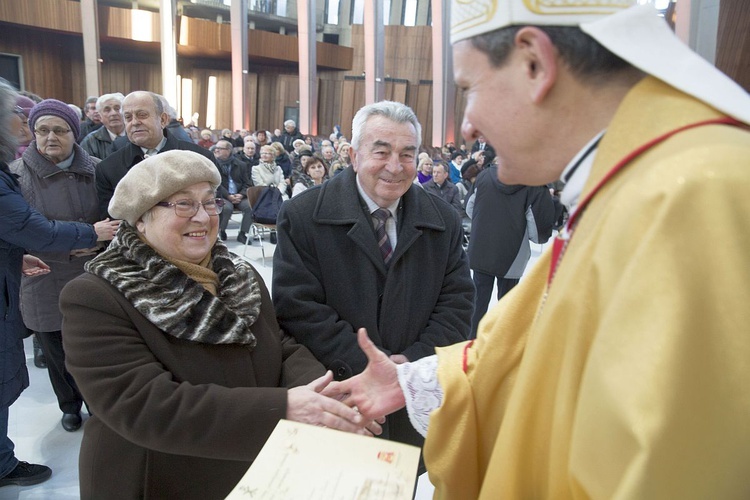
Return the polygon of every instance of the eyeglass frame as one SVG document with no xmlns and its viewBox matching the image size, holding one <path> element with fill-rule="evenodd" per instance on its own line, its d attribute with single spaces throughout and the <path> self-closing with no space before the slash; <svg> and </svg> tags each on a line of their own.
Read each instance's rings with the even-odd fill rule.
<svg viewBox="0 0 750 500">
<path fill-rule="evenodd" d="M 64 129 L 61 127 L 55 127 L 50 129 L 34 129 L 35 134 L 41 137 L 48 137 L 51 132 L 58 137 L 62 137 L 72 131 L 70 128 Z M 42 133 L 41 130 L 47 130 L 47 133 Z M 62 130 L 66 130 L 63 133 Z M 58 133 L 59 131 L 62 133 Z"/>
<path fill-rule="evenodd" d="M 200 205 L 209 216 L 219 216 L 222 212 L 225 205 L 225 200 L 222 198 L 214 198 L 203 202 L 198 202 L 188 199 L 183 199 L 172 202 L 167 202 L 165 201 L 156 203 L 155 206 L 158 206 L 167 208 L 172 207 L 176 216 L 183 218 L 193 218 L 198 212 Z M 183 202 L 191 202 L 193 211 L 191 215 L 182 215 L 178 213 L 178 205 Z M 217 213 L 213 214 L 206 209 L 206 205 L 211 203 L 214 203 L 218 208 Z"/>
</svg>

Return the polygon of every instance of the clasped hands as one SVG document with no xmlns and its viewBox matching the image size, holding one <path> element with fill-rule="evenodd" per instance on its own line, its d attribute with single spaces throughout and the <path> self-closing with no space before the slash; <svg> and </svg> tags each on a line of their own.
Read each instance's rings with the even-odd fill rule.
<svg viewBox="0 0 750 500">
<path fill-rule="evenodd" d="M 322 394 L 338 400 L 350 407 L 355 408 L 366 418 L 373 419 L 393 413 L 405 406 L 405 397 L 398 381 L 397 365 L 407 361 L 403 355 L 388 356 L 376 347 L 368 337 L 366 329 L 360 328 L 357 333 L 359 345 L 367 357 L 368 363 L 364 371 L 360 374 L 343 381 L 331 383 L 323 389 Z"/>
<path fill-rule="evenodd" d="M 358 330 L 358 342 L 368 360 L 367 368 L 360 374 L 340 382 L 333 382 L 333 377 L 331 372 L 305 386 L 288 390 L 288 402 L 287 419 L 367 435 L 379 435 L 382 431 L 381 425 L 385 416 L 405 406 L 405 398 L 398 381 L 396 362 L 381 351 L 371 342 L 367 335 L 366 329 L 362 328 Z"/>
</svg>

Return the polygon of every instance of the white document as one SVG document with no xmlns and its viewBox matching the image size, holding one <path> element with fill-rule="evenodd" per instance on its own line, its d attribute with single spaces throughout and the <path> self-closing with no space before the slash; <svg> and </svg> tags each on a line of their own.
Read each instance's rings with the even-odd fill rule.
<svg viewBox="0 0 750 500">
<path fill-rule="evenodd" d="M 251 499 L 274 500 L 411 500 L 414 490 L 420 452 L 419 447 L 285 420 L 281 420 L 245 475 L 226 500 Z"/>
</svg>

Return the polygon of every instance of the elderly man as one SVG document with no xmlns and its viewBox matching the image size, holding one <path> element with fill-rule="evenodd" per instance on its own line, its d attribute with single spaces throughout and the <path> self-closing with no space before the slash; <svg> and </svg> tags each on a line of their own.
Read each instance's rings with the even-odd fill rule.
<svg viewBox="0 0 750 500">
<path fill-rule="evenodd" d="M 468 337 L 473 295 L 473 289 L 466 256 L 462 248 L 462 230 L 458 213 L 411 182 L 416 175 L 416 158 L 420 142 L 421 128 L 412 110 L 403 104 L 386 101 L 360 108 L 353 121 L 353 137 L 350 151 L 353 166 L 317 188 L 307 190 L 283 205 L 278 218 L 278 245 L 274 258 L 273 297 L 281 327 L 307 347 L 340 380 L 361 372 L 368 361 L 357 345 L 356 329 L 366 327 L 381 350 L 397 363 L 416 360 L 434 353 L 435 348 L 464 340 Z M 405 411 L 391 415 L 384 428 L 384 437 L 419 445 L 422 440 L 409 423 Z"/>
<path fill-rule="evenodd" d="M 76 141 L 79 143 L 90 133 L 102 127 L 102 123 L 101 118 L 97 110 L 96 105 L 98 98 L 97 96 L 89 96 L 85 103 L 83 111 L 86 117 L 86 118 L 80 126 L 80 131 Z"/>
<path fill-rule="evenodd" d="M 195 151 L 217 163 L 211 153 L 192 142 L 182 141 L 167 133 L 166 129 L 169 119 L 159 95 L 145 91 L 135 91 L 125 97 L 122 104 L 122 110 L 126 132 L 129 143 L 124 147 L 113 152 L 97 166 L 96 177 L 97 190 L 99 198 L 100 214 L 103 218 L 108 216 L 108 206 L 117 184 L 132 166 L 142 161 L 144 157 L 175 149 Z M 228 193 L 221 185 L 217 192 L 218 197 L 226 198 Z M 226 211 L 221 214 L 222 219 L 231 217 L 231 211 Z"/>
<path fill-rule="evenodd" d="M 232 154 L 233 146 L 228 140 L 220 139 L 214 147 L 214 154 L 218 163 L 221 176 L 221 186 L 227 191 L 225 212 L 231 213 L 233 208 L 242 211 L 243 215 L 237 241 L 243 244 L 247 242 L 247 234 L 252 224 L 252 215 L 253 211 L 247 199 L 247 190 L 252 184 L 249 167 Z M 221 240 L 227 240 L 226 229 L 229 219 L 222 217 L 219 226 Z"/>
<path fill-rule="evenodd" d="M 541 257 L 534 268 L 480 323 L 477 341 L 439 350 L 437 357 L 398 367 L 360 336 L 373 362 L 363 376 L 337 386 L 364 413 L 384 413 L 407 404 L 416 425 L 429 431 L 424 454 L 438 498 L 748 498 L 747 464 L 750 459 L 750 362 L 750 309 L 750 272 L 746 250 L 750 244 L 750 99 L 745 91 L 681 43 L 650 5 L 625 9 L 627 2 L 538 2 L 510 0 L 489 11 L 476 11 L 476 3 L 453 2 L 454 78 L 467 97 L 462 133 L 468 141 L 483 133 L 499 154 L 498 178 L 505 184 L 543 185 L 561 178 L 567 182 L 561 198 L 573 211 L 552 248 Z M 718 259 L 711 259 L 718 245 L 727 244 Z"/>
<path fill-rule="evenodd" d="M 238 158 L 242 161 L 247 165 L 248 171 L 251 171 L 252 167 L 259 163 L 259 154 L 257 150 L 258 149 L 252 137 L 248 135 L 245 139 L 243 148 Z"/>
<path fill-rule="evenodd" d="M 432 178 L 422 185 L 425 191 L 442 199 L 454 207 L 454 208 L 461 217 L 465 214 L 461 203 L 460 194 L 456 186 L 448 178 L 449 174 L 446 171 L 445 165 L 439 163 L 432 166 Z"/>
<path fill-rule="evenodd" d="M 124 95 L 120 93 L 115 93 L 111 94 L 105 94 L 99 97 L 96 102 L 96 109 L 100 117 L 103 126 L 87 135 L 80 143 L 81 147 L 85 150 L 92 156 L 100 159 L 104 159 L 112 153 L 114 149 L 113 144 L 117 137 L 125 136 L 125 126 L 121 112 L 121 108 Z"/>
<path fill-rule="evenodd" d="M 302 140 L 304 144 L 304 139 L 302 135 L 296 127 L 296 123 L 292 120 L 286 120 L 284 123 L 284 132 L 280 136 L 276 134 L 275 142 L 280 142 L 288 153 L 291 153 L 295 150 L 293 145 L 295 140 Z"/>
</svg>

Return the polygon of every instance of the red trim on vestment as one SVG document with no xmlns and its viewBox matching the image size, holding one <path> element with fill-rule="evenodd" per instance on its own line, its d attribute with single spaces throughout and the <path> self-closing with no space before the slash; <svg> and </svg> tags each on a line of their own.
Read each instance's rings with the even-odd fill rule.
<svg viewBox="0 0 750 500">
<path fill-rule="evenodd" d="M 744 127 L 743 123 L 731 117 L 714 119 L 697 122 L 680 127 L 655 138 L 639 147 L 627 155 L 614 166 L 598 183 L 570 216 L 563 231 L 558 234 L 553 243 L 552 256 L 548 278 L 548 288 L 551 284 L 557 268 L 569 243 L 575 229 L 578 218 L 591 200 L 606 183 L 620 171 L 637 157 L 649 149 L 680 132 L 705 125 L 722 124 Z M 565 237 L 561 236 L 565 232 Z"/>
<path fill-rule="evenodd" d="M 467 373 L 468 367 L 468 349 L 473 345 L 474 341 L 473 339 L 466 344 L 464 348 L 463 357 L 462 368 L 464 373 Z"/>
</svg>

